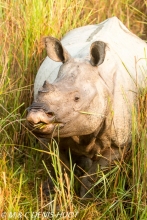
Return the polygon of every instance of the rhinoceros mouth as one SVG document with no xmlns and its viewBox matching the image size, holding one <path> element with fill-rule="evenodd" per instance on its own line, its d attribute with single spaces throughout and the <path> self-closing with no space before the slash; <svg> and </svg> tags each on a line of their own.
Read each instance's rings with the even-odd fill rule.
<svg viewBox="0 0 147 220">
<path fill-rule="evenodd" d="M 49 135 L 53 133 L 56 129 L 62 129 L 64 126 L 64 124 L 56 119 L 56 115 L 51 111 L 50 110 L 44 103 L 38 103 L 34 102 L 28 109 L 27 121 L 27 125 L 28 129 L 32 131 L 35 134 L 37 134 L 37 136 L 41 136 L 38 134 L 44 134 Z"/>
<path fill-rule="evenodd" d="M 27 126 L 31 132 L 32 132 L 38 136 L 42 137 L 42 135 L 46 135 L 50 136 L 48 135 L 52 136 L 53 133 L 58 130 L 62 129 L 64 126 L 64 124 L 59 122 L 49 123 L 48 124 L 44 123 L 37 123 L 35 124 L 27 121 Z"/>
</svg>

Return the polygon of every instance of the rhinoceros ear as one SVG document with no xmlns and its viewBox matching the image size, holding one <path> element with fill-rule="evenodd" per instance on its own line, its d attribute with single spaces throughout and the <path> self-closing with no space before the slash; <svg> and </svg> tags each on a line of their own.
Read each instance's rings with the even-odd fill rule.
<svg viewBox="0 0 147 220">
<path fill-rule="evenodd" d="M 94 42 L 93 42 L 90 48 L 90 53 L 91 59 L 90 57 L 90 62 L 92 66 L 96 66 L 102 64 L 105 58 L 105 52 L 106 44 L 104 42 L 100 41 L 96 41 Z"/>
<path fill-rule="evenodd" d="M 53 60 L 57 62 L 62 62 L 64 63 L 68 61 L 70 57 L 70 55 L 62 45 L 60 41 L 55 38 L 51 37 L 47 37 L 44 39 L 47 52 L 48 57 Z"/>
</svg>

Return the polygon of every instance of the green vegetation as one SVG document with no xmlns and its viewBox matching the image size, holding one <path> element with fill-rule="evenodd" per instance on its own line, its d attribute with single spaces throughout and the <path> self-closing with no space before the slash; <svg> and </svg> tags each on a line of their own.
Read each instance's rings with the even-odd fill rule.
<svg viewBox="0 0 147 220">
<path fill-rule="evenodd" d="M 76 196 L 73 187 L 75 177 L 73 173 L 75 167 L 71 168 L 70 181 L 66 173 L 64 173 L 64 181 L 60 171 L 61 167 L 57 155 L 56 143 L 54 143 L 54 152 L 52 152 L 52 159 L 58 177 L 58 181 L 53 180 L 55 185 L 56 192 L 54 196 L 54 200 L 47 201 L 42 194 L 42 181 L 49 175 L 47 167 L 43 159 L 43 155 L 49 156 L 48 148 L 46 151 L 40 150 L 39 145 L 34 136 L 29 132 L 25 126 L 26 109 L 32 101 L 33 97 L 33 84 L 36 72 L 46 55 L 42 43 L 42 37 L 50 35 L 60 38 L 68 31 L 76 27 L 88 24 L 98 23 L 112 16 L 116 16 L 122 20 L 124 24 L 136 34 L 147 41 L 147 2 L 144 0 L 132 1 L 134 0 L 117 0 L 113 1 L 109 0 L 93 0 L 89 1 L 83 0 L 61 0 L 57 1 L 51 0 L 0 0 L 0 6 L 1 31 L 0 44 L 0 131 L 0 219 L 28 219 L 47 219 L 51 216 L 48 212 L 59 212 L 57 216 L 53 216 L 53 219 L 63 219 L 63 212 L 68 212 L 70 216 L 67 215 L 64 219 L 69 219 L 74 211 L 74 219 L 94 219 L 143 220 L 147 219 L 147 130 L 147 90 L 141 91 L 138 97 L 138 113 L 134 110 L 133 120 L 132 143 L 132 147 L 125 161 L 117 162 L 115 167 L 107 174 L 100 172 L 100 183 L 94 200 L 83 203 Z M 40 213 L 44 212 L 44 218 Z"/>
</svg>

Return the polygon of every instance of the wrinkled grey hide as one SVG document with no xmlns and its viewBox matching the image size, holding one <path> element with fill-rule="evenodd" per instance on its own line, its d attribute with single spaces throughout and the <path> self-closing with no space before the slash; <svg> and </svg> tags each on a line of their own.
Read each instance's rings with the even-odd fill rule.
<svg viewBox="0 0 147 220">
<path fill-rule="evenodd" d="M 98 25 L 91 25 L 78 28 L 71 31 L 60 41 L 52 37 L 46 37 L 45 42 L 48 57 L 43 62 L 36 76 L 34 88 L 34 101 L 30 107 L 27 119 L 29 128 L 40 138 L 45 142 L 49 142 L 51 137 L 56 137 L 60 134 L 60 141 L 59 145 L 61 158 L 68 164 L 68 160 L 65 156 L 64 152 L 70 148 L 73 155 L 80 158 L 84 158 L 88 161 L 88 174 L 96 173 L 98 163 L 102 169 L 109 166 L 114 159 L 120 159 L 131 143 L 131 131 L 132 117 L 131 112 L 135 103 L 136 95 L 139 88 L 143 88 L 146 84 L 147 70 L 146 60 L 147 46 L 145 42 L 132 33 L 114 16 Z M 88 176 L 81 179 L 86 186 L 88 190 L 91 186 L 91 180 Z M 81 196 L 84 196 L 87 190 L 81 186 Z M 41 129 L 36 127 L 40 123 L 46 124 Z"/>
</svg>

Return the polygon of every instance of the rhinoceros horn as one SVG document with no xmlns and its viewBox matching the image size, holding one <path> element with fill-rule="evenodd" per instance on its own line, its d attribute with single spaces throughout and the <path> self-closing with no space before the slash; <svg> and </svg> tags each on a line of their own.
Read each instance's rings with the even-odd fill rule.
<svg viewBox="0 0 147 220">
<path fill-rule="evenodd" d="M 105 58 L 105 52 L 106 44 L 104 42 L 100 41 L 96 41 L 94 42 L 93 42 L 90 48 L 90 55 L 91 57 L 90 62 L 92 66 L 97 66 L 103 63 L 103 62 Z"/>
<path fill-rule="evenodd" d="M 51 37 L 47 37 L 43 40 L 45 40 L 45 44 L 47 52 L 48 57 L 53 60 L 57 62 L 61 62 L 63 63 L 67 62 L 70 58 L 71 57 L 70 55 L 65 48 L 64 48 L 59 40 L 55 38 Z"/>
</svg>

